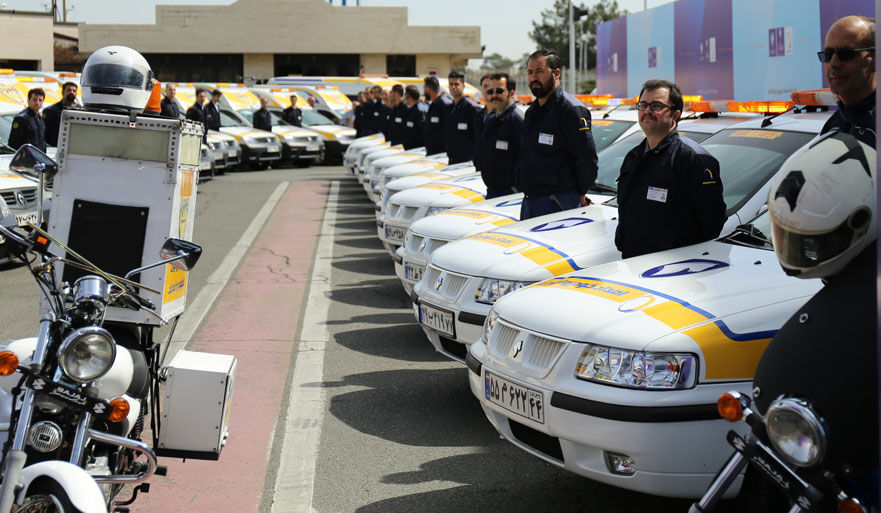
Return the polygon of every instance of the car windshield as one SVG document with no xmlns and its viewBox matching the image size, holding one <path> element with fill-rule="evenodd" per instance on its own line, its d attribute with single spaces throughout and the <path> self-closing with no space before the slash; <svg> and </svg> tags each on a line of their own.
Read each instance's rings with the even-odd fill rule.
<svg viewBox="0 0 881 513">
<path fill-rule="evenodd" d="M 306 126 L 321 125 L 330 125 L 334 124 L 331 120 L 324 116 L 312 110 L 307 110 L 303 109 L 302 112 L 302 124 Z"/>
<path fill-rule="evenodd" d="M 767 210 L 748 223 L 738 226 L 734 232 L 726 236 L 722 240 L 730 243 L 769 250 L 773 249 L 772 238 L 772 229 L 770 216 Z"/>
<path fill-rule="evenodd" d="M 243 117 L 246 120 L 251 123 L 253 123 L 253 113 L 251 110 L 247 109 L 241 109 L 237 111 L 239 115 Z"/>
<path fill-rule="evenodd" d="M 221 110 L 220 114 L 221 122 L 221 127 L 252 126 L 249 120 L 239 115 L 226 110 Z"/>
<path fill-rule="evenodd" d="M 732 129 L 723 130 L 702 142 L 702 146 L 719 161 L 723 188 L 723 196 L 729 215 L 739 208 L 770 179 L 784 161 L 799 148 L 813 138 L 815 134 L 765 129 Z"/>
<path fill-rule="evenodd" d="M 8 143 L 9 136 L 11 130 L 12 122 L 16 114 L 5 114 L 0 117 L 0 140 L 4 143 Z"/>
<path fill-rule="evenodd" d="M 636 123 L 632 121 L 625 121 L 606 119 L 591 120 L 591 132 L 597 152 L 601 151 L 612 144 L 622 134 L 629 128 Z"/>
<path fill-rule="evenodd" d="M 283 120 L 281 111 L 273 109 L 269 109 L 273 125 L 289 125 L 288 121 Z"/>
</svg>

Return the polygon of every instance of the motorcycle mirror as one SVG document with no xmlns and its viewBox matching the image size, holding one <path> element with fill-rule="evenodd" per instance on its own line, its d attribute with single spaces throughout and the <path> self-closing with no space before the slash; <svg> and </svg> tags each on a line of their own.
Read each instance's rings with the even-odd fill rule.
<svg viewBox="0 0 881 513">
<path fill-rule="evenodd" d="M 38 180 L 41 174 L 46 182 L 50 182 L 57 172 L 57 163 L 42 151 L 30 144 L 24 144 L 17 150 L 10 163 L 9 170 L 21 176 Z"/>
<path fill-rule="evenodd" d="M 169 238 L 160 250 L 159 256 L 163 261 L 175 259 L 170 264 L 177 268 L 186 271 L 193 268 L 201 256 L 202 248 L 201 246 L 192 242 L 180 239 Z"/>
</svg>

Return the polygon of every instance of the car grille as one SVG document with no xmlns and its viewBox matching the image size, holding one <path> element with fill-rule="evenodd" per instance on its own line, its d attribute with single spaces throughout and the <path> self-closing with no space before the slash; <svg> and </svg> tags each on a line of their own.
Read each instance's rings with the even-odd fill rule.
<svg viewBox="0 0 881 513">
<path fill-rule="evenodd" d="M 14 208 L 30 204 L 36 201 L 37 197 L 37 187 L 27 188 L 0 191 L 0 195 L 9 208 Z M 19 192 L 21 193 L 24 200 L 24 204 L 21 204 L 18 199 Z"/>
<path fill-rule="evenodd" d="M 381 210 L 383 212 L 387 212 L 389 198 L 393 195 L 400 191 L 395 189 L 384 188 Z"/>
<path fill-rule="evenodd" d="M 233 140 L 227 140 L 226 142 L 225 140 L 225 145 L 229 148 L 235 148 L 235 141 Z"/>
<path fill-rule="evenodd" d="M 455 301 L 461 293 L 468 280 L 468 276 L 456 274 L 441 270 L 433 266 L 429 266 L 423 279 L 423 287 L 437 292 L 450 301 Z M 440 287 L 437 286 L 440 282 Z"/>
<path fill-rule="evenodd" d="M 543 378 L 551 368 L 568 343 L 567 341 L 549 338 L 526 330 L 522 330 L 507 324 L 503 321 L 497 321 L 490 335 L 490 340 L 487 350 L 496 358 L 504 361 L 510 368 L 515 369 L 534 377 Z M 521 360 L 515 360 L 509 355 L 514 345 L 519 340 L 523 340 L 522 355 Z"/>
<path fill-rule="evenodd" d="M 407 220 L 411 219 L 418 212 L 418 207 L 405 206 L 402 211 L 399 208 L 399 215 L 402 219 Z"/>
<path fill-rule="evenodd" d="M 418 235 L 412 234 L 408 240 L 407 245 L 407 249 L 412 252 L 419 254 L 427 259 L 430 254 L 435 250 L 445 245 L 448 241 L 439 239 L 427 238 Z M 425 245 L 423 249 L 422 246 L 423 241 L 425 241 Z"/>
</svg>

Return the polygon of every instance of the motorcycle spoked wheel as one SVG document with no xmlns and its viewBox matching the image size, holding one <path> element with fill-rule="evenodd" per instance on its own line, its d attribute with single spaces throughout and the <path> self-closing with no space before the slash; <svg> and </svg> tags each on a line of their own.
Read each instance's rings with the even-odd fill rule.
<svg viewBox="0 0 881 513">
<path fill-rule="evenodd" d="M 13 513 L 76 513 L 79 511 L 72 504 L 65 490 L 54 480 L 48 478 L 36 481 L 30 485 L 26 496 L 21 506 L 13 510 Z"/>
</svg>

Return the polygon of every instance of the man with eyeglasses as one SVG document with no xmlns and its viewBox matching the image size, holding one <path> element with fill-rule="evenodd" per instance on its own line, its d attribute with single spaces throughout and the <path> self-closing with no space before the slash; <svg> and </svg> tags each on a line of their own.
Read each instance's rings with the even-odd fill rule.
<svg viewBox="0 0 881 513">
<path fill-rule="evenodd" d="M 690 245 L 718 237 L 726 218 L 726 207 L 722 195 L 723 189 L 718 161 L 697 143 L 686 137 L 680 137 L 676 128 L 683 109 L 682 95 L 677 85 L 665 80 L 649 80 L 643 85 L 637 106 L 639 123 L 645 134 L 645 139 L 625 156 L 618 181 L 618 224 L 614 242 L 624 258 Z"/>
<path fill-rule="evenodd" d="M 561 85 L 561 59 L 554 50 L 539 50 L 530 55 L 527 62 L 527 78 L 531 92 L 537 98 L 526 111 L 523 128 L 517 174 L 517 186 L 525 195 L 521 207 L 521 220 L 579 207 L 587 204 L 586 193 L 597 177 L 597 154 L 591 131 L 591 115 L 583 103 L 570 94 L 563 91 Z"/>
<path fill-rule="evenodd" d="M 489 199 L 517 192 L 516 185 L 516 171 L 520 150 L 520 138 L 522 134 L 523 119 L 516 109 L 515 96 L 515 81 L 506 73 L 496 73 L 489 76 L 486 91 L 487 109 L 491 109 L 496 113 L 484 121 L 476 140 L 474 159 L 474 165 L 481 174 L 487 189 L 486 198 Z"/>
<path fill-rule="evenodd" d="M 839 96 L 838 109 L 827 121 L 820 133 L 825 133 L 834 129 L 849 133 L 870 146 L 875 147 L 875 93 L 876 85 L 874 57 L 875 35 L 875 19 L 863 16 L 847 16 L 836 21 L 830 28 L 826 36 L 824 50 L 817 53 L 820 61 L 824 63 L 824 71 L 829 82 L 831 91 Z"/>
</svg>

